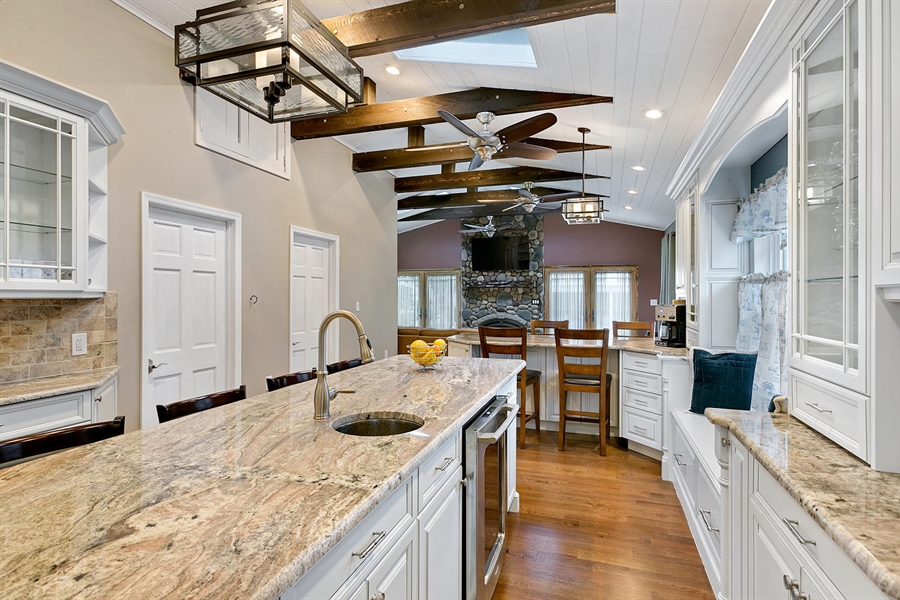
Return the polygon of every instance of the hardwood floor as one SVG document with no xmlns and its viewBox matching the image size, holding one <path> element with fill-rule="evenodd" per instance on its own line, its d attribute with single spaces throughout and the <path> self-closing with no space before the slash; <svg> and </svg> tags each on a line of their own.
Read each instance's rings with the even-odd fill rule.
<svg viewBox="0 0 900 600">
<path fill-rule="evenodd" d="M 509 552 L 493 600 L 555 599 L 564 600 L 641 599 L 715 599 L 672 484 L 661 479 L 659 462 L 609 444 L 607 458 L 595 452 L 596 439 L 568 434 L 565 452 L 558 452 L 555 432 L 543 433 L 539 444 L 530 431 L 526 450 L 518 449 L 517 485 L 521 498 L 520 513 L 509 515 Z"/>
</svg>

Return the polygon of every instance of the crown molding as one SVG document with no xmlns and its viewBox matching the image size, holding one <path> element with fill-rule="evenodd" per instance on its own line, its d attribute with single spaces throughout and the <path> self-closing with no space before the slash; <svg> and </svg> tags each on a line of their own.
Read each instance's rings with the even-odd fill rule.
<svg viewBox="0 0 900 600">
<path fill-rule="evenodd" d="M 174 28 L 169 24 L 152 14 L 132 0 L 111 0 L 117 5 L 139 18 L 174 40 Z"/>
</svg>

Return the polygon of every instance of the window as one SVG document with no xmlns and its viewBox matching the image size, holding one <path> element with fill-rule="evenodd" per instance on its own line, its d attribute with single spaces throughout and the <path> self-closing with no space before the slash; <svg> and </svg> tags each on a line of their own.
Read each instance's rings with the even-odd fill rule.
<svg viewBox="0 0 900 600">
<path fill-rule="evenodd" d="M 438 329 L 454 329 L 458 327 L 459 317 L 459 270 L 442 270 L 438 271 L 398 271 L 398 327 L 422 327 Z"/>
<path fill-rule="evenodd" d="M 637 266 L 612 266 L 606 267 L 546 268 L 545 280 L 547 287 L 547 312 L 549 320 L 568 320 L 571 328 L 612 329 L 612 321 L 631 321 L 637 319 L 638 302 L 637 295 Z"/>
</svg>

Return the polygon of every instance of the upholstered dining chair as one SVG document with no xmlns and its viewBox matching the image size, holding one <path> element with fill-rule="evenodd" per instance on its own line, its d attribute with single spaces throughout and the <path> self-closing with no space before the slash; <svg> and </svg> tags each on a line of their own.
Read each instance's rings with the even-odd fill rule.
<svg viewBox="0 0 900 600">
<path fill-rule="evenodd" d="M 610 431 L 610 392 L 612 375 L 607 373 L 609 334 L 608 329 L 596 330 L 560 329 L 555 330 L 559 383 L 559 433 L 558 450 L 565 451 L 566 420 L 599 423 L 600 433 L 599 451 L 601 456 L 606 456 L 606 446 Z M 598 411 L 586 410 L 584 398 L 580 407 L 570 407 L 568 403 L 568 395 L 571 391 L 598 395 Z"/>
<path fill-rule="evenodd" d="M 242 384 L 239 388 L 193 398 L 165 405 L 156 405 L 159 422 L 163 423 L 195 413 L 232 403 L 246 398 L 246 386 Z"/>
</svg>

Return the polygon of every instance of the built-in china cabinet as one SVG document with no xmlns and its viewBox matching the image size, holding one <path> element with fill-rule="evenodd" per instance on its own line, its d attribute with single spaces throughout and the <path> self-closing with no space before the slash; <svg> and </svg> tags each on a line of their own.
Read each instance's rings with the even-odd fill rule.
<svg viewBox="0 0 900 600">
<path fill-rule="evenodd" d="M 0 289 L 3 297 L 70 297 L 99 295 L 107 290 L 108 233 L 107 147 L 117 141 L 125 131 L 106 102 L 6 62 L 0 62 Z"/>
</svg>

